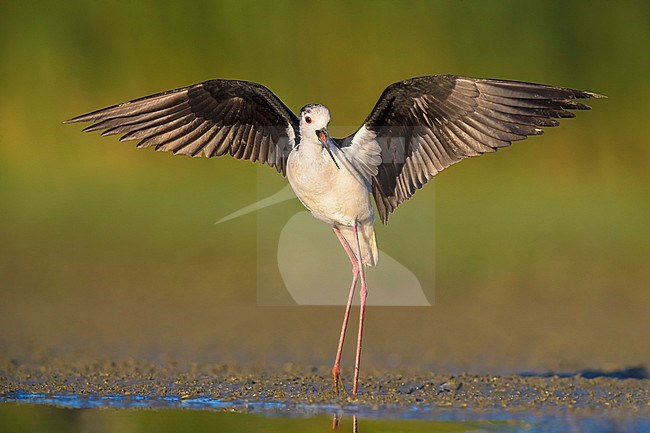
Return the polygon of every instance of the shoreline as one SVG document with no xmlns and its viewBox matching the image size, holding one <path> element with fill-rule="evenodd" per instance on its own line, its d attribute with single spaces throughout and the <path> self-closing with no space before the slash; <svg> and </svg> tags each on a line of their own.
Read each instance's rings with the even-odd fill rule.
<svg viewBox="0 0 650 433">
<path fill-rule="evenodd" d="M 595 375 L 589 378 L 580 376 L 509 375 L 503 376 L 469 374 L 405 373 L 372 370 L 361 376 L 359 396 L 333 392 L 328 369 L 291 366 L 279 369 L 263 369 L 232 364 L 195 364 L 183 366 L 174 363 L 158 364 L 129 361 L 122 362 L 98 361 L 89 364 L 67 365 L 56 362 L 28 365 L 10 363 L 0 370 L 0 401 L 28 402 L 40 398 L 74 396 L 80 399 L 110 400 L 118 407 L 129 407 L 129 403 L 145 401 L 144 407 L 152 408 L 168 406 L 246 412 L 260 408 L 274 407 L 282 412 L 321 412 L 325 407 L 346 411 L 377 409 L 384 413 L 423 413 L 447 410 L 460 410 L 478 414 L 504 410 L 532 414 L 570 413 L 580 415 L 596 415 L 604 411 L 613 416 L 642 416 L 650 403 L 650 380 L 644 370 L 636 370 L 640 378 L 620 378 Z M 350 371 L 344 370 L 344 380 L 351 378 Z M 141 403 L 131 407 L 143 407 Z"/>
</svg>

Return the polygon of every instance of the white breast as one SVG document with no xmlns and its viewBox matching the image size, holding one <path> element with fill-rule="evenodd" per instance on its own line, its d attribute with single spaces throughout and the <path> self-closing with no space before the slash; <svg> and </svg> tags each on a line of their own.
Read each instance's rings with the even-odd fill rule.
<svg viewBox="0 0 650 433">
<path fill-rule="evenodd" d="M 364 224 L 372 224 L 374 215 L 367 186 L 349 170 L 349 161 L 343 161 L 344 156 L 339 149 L 332 149 L 338 164 L 338 169 L 328 152 L 317 143 L 301 143 L 300 147 L 294 150 L 289 157 L 287 167 L 287 177 L 292 188 L 297 196 L 306 208 L 310 210 L 315 217 L 329 224 L 344 226 L 353 226 L 357 221 Z"/>
</svg>

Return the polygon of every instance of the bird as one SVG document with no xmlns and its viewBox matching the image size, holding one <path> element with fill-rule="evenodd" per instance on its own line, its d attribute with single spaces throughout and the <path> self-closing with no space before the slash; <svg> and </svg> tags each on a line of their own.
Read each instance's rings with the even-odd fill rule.
<svg viewBox="0 0 650 433">
<path fill-rule="evenodd" d="M 530 136 L 543 134 L 543 127 L 559 126 L 558 119 L 575 117 L 571 110 L 586 110 L 591 108 L 576 100 L 606 97 L 597 93 L 528 82 L 464 77 L 453 75 L 427 75 L 403 80 L 387 86 L 358 130 L 344 138 L 332 138 L 328 131 L 330 112 L 323 104 L 306 104 L 296 115 L 270 90 L 262 84 L 244 80 L 215 79 L 131 100 L 69 119 L 65 123 L 92 122 L 82 132 L 101 131 L 101 136 L 121 134 L 120 141 L 136 140 L 138 148 L 150 147 L 180 155 L 211 157 L 225 155 L 270 166 L 286 177 L 294 193 L 314 217 L 330 225 L 351 263 L 352 279 L 331 374 L 333 387 L 336 392 L 342 387 L 345 392 L 340 369 L 343 347 L 352 303 L 359 282 L 359 318 L 352 390 L 353 396 L 358 394 L 365 310 L 368 291 L 364 268 L 377 265 L 378 255 L 374 226 L 376 215 L 384 225 L 398 206 L 409 199 L 439 172 L 463 159 L 494 151 Z"/>
</svg>

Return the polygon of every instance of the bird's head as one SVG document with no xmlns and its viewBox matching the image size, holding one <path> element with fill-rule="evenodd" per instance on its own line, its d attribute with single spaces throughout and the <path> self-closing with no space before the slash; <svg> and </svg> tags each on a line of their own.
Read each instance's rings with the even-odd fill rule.
<svg viewBox="0 0 650 433">
<path fill-rule="evenodd" d="M 300 129 L 301 137 L 309 138 L 316 137 L 323 147 L 327 147 L 327 144 L 329 137 L 327 130 L 327 126 L 330 120 L 330 115 L 329 111 L 325 106 L 318 104 L 310 104 L 303 107 L 300 111 Z"/>
<path fill-rule="evenodd" d="M 330 115 L 329 111 L 325 106 L 318 104 L 310 104 L 303 107 L 300 112 L 300 130 L 301 138 L 308 140 L 312 140 L 316 138 L 321 147 L 326 150 L 337 168 L 340 168 L 332 152 L 331 146 L 337 146 L 331 139 L 327 130 L 327 126 L 330 120 Z"/>
</svg>

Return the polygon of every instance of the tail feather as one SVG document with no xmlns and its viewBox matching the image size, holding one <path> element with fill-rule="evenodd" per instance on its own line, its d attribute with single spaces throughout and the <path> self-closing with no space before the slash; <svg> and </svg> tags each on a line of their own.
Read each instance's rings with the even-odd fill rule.
<svg viewBox="0 0 650 433">
<path fill-rule="evenodd" d="M 375 234 L 373 224 L 362 224 L 359 228 L 359 240 L 361 252 L 362 263 L 367 266 L 376 266 L 378 259 L 378 254 Z M 352 251 L 356 253 L 357 249 L 355 235 L 352 227 L 340 226 L 338 228 Z"/>
</svg>

